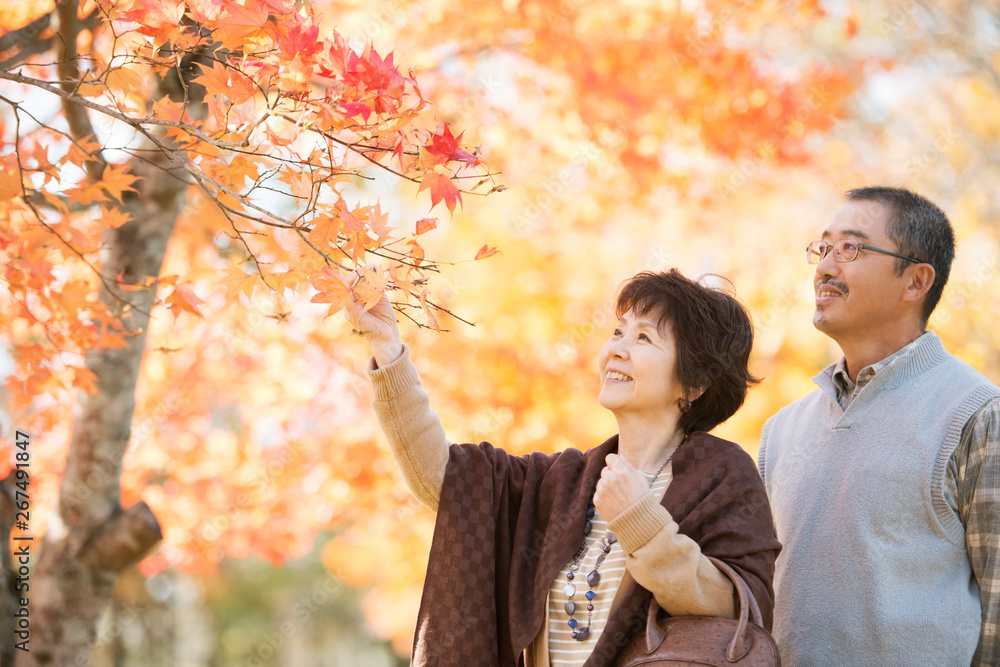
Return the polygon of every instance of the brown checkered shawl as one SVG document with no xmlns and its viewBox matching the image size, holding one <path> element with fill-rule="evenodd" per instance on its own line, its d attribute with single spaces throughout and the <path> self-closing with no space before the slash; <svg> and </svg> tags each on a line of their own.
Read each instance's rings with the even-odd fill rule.
<svg viewBox="0 0 1000 667">
<path fill-rule="evenodd" d="M 531 643 L 543 624 L 545 600 L 552 582 L 583 541 L 583 515 L 608 453 L 617 451 L 618 435 L 585 453 L 572 448 L 552 455 L 536 453 L 517 458 L 487 443 L 452 445 L 443 485 L 413 647 L 413 665 L 438 667 L 513 666 L 522 663 L 522 650 Z M 769 629 L 773 604 L 772 577 L 780 544 L 775 538 L 770 509 L 757 468 L 751 458 L 735 444 L 698 431 L 673 458 L 673 479 L 661 503 L 678 523 L 680 532 L 696 540 L 704 554 L 723 559 L 741 574 L 753 591 Z M 644 626 L 650 593 L 626 575 L 623 601 L 615 607 L 587 665 L 591 667 L 610 665 L 629 639 Z"/>
</svg>

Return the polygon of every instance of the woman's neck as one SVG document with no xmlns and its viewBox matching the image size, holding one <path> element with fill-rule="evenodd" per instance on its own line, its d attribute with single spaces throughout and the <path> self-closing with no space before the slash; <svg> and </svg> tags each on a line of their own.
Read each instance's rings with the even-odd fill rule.
<svg viewBox="0 0 1000 667">
<path fill-rule="evenodd" d="M 666 415 L 654 418 L 625 415 L 616 415 L 619 428 L 619 444 L 618 453 L 639 470 L 644 472 L 653 473 L 658 470 L 666 459 L 683 441 L 683 432 L 679 429 L 676 418 Z"/>
</svg>

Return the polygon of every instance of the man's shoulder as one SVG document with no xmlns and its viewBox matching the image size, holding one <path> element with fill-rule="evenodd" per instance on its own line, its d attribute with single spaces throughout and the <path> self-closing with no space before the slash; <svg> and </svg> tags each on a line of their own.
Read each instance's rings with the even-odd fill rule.
<svg viewBox="0 0 1000 667">
<path fill-rule="evenodd" d="M 947 356 L 945 361 L 942 365 L 942 370 L 947 370 L 949 375 L 954 374 L 960 376 L 963 382 L 970 382 L 976 385 L 980 385 L 987 389 L 991 389 L 1000 394 L 1000 388 L 991 380 L 982 374 L 978 369 L 950 353 L 946 353 Z"/>
</svg>

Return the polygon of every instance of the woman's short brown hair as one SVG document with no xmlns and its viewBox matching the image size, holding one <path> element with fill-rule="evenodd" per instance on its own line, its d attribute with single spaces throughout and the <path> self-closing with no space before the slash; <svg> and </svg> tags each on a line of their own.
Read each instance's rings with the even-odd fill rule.
<svg viewBox="0 0 1000 667">
<path fill-rule="evenodd" d="M 666 272 L 641 272 L 627 281 L 620 291 L 616 306 L 616 314 L 619 318 L 631 309 L 638 315 L 653 315 L 662 329 L 670 325 L 676 347 L 677 374 L 686 395 L 695 395 L 700 388 L 705 389 L 693 403 L 691 410 L 680 415 L 679 426 L 685 432 L 708 431 L 729 418 L 743 405 L 749 388 L 760 381 L 749 372 L 748 361 L 753 342 L 753 326 L 746 308 L 731 294 L 687 278 L 674 268 Z"/>
</svg>

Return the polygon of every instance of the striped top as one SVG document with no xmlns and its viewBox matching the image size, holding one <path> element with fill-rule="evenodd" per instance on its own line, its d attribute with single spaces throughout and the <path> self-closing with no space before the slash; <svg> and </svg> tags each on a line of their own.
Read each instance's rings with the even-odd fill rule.
<svg viewBox="0 0 1000 667">
<path fill-rule="evenodd" d="M 585 539 L 588 548 L 579 561 L 580 565 L 572 582 L 567 577 L 572 561 L 566 564 L 552 583 L 548 598 L 549 615 L 548 638 L 550 665 L 554 667 L 581 667 L 590 656 L 607 622 L 613 600 L 626 568 L 626 557 L 619 543 L 614 544 L 598 571 L 601 579 L 593 590 L 587 583 L 587 575 L 594 570 L 595 563 L 609 535 L 607 519 L 597 512 L 592 521 L 593 527 L 591 532 Z M 595 591 L 589 637 L 584 641 L 578 641 L 571 636 L 572 630 L 567 624 L 570 618 L 565 609 L 566 602 L 572 600 L 577 604 L 573 618 L 578 621 L 577 630 L 586 626 L 588 615 L 586 593 L 589 589 Z M 650 492 L 662 499 L 672 477 L 669 465 L 655 481 Z M 568 598 L 564 589 L 570 582 L 577 588 L 572 598 Z M 653 480 L 654 474 L 640 471 L 649 480 Z"/>
</svg>

